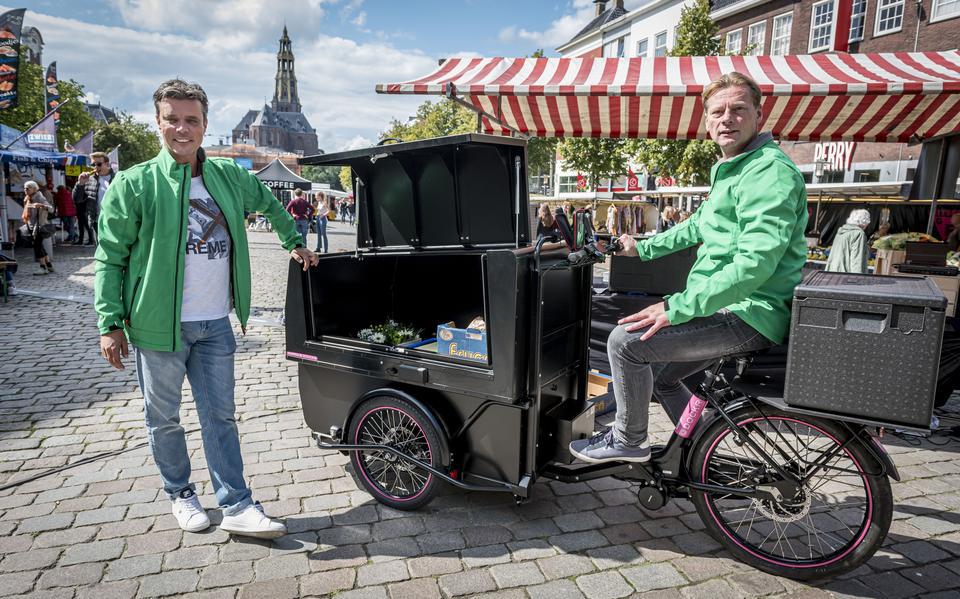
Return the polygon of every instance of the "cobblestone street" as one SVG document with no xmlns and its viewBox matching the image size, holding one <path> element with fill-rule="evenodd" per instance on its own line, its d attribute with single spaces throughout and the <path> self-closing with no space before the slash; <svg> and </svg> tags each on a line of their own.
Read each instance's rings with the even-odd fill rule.
<svg viewBox="0 0 960 599">
<path fill-rule="evenodd" d="M 889 435 L 885 441 L 904 479 L 892 485 L 897 507 L 885 547 L 866 565 L 838 580 L 810 586 L 763 574 L 731 559 L 705 531 L 690 502 L 679 500 L 654 513 L 640 508 L 632 485 L 612 479 L 573 484 L 538 481 L 530 501 L 517 507 L 509 495 L 466 493 L 450 489 L 418 513 L 386 510 L 355 486 L 341 454 L 317 449 L 301 416 L 295 364 L 284 359 L 284 330 L 275 324 L 282 316 L 288 258 L 273 233 L 251 232 L 254 319 L 245 336 L 237 329 L 237 404 L 246 475 L 268 514 L 285 518 L 291 534 L 274 542 L 229 537 L 215 527 L 220 518 L 205 469 L 196 411 L 188 394 L 182 412 L 199 492 L 215 526 L 199 534 L 179 530 L 146 446 L 142 403 L 130 357 L 125 371 L 114 371 L 99 357 L 92 299 L 93 273 L 92 248 L 56 248 L 56 275 L 34 277 L 30 249 L 19 250 L 18 291 L 0 312 L 0 468 L 0 596 L 107 598 L 175 596 L 286 598 L 335 595 L 343 599 L 465 596 L 608 599 L 629 596 L 725 599 L 744 597 L 957 597 L 960 590 L 960 442 L 942 437 L 913 444 Z M 335 221 L 328 232 L 334 252 L 352 249 L 355 229 Z M 651 428 L 662 439 L 672 427 L 658 407 Z"/>
</svg>

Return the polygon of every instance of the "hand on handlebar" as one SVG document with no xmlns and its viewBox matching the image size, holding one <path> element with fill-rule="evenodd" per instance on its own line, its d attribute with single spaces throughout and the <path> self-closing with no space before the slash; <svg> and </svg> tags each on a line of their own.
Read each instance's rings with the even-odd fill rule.
<svg viewBox="0 0 960 599">
<path fill-rule="evenodd" d="M 617 252 L 616 255 L 621 256 L 638 256 L 638 252 L 636 248 L 637 242 L 630 234 L 623 234 L 618 239 L 623 249 Z"/>
<path fill-rule="evenodd" d="M 621 319 L 618 321 L 618 325 L 630 324 L 625 329 L 629 332 L 634 332 L 644 328 L 649 327 L 641 337 L 641 341 L 646 341 L 661 329 L 670 326 L 670 322 L 665 313 L 665 306 L 664 302 L 659 302 L 639 312 Z"/>
</svg>

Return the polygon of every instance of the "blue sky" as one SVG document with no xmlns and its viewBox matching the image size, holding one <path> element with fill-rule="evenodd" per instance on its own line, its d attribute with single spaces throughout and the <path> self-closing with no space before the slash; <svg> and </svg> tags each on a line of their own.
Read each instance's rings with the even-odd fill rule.
<svg viewBox="0 0 960 599">
<path fill-rule="evenodd" d="M 44 39 L 44 62 L 57 61 L 60 76 L 84 83 L 89 99 L 127 111 L 144 120 L 153 120 L 151 94 L 161 80 L 176 76 L 203 84 L 211 100 L 207 144 L 227 135 L 248 109 L 258 108 L 272 97 L 277 41 L 286 23 L 293 42 L 300 95 L 305 113 L 318 134 L 321 148 L 328 152 L 369 145 L 393 118 L 406 119 L 425 98 L 375 95 L 376 83 L 410 80 L 432 71 L 439 58 L 465 55 L 522 56 L 541 48 L 554 55 L 554 47 L 568 40 L 593 17 L 593 0 L 87 0 L 83 1 L 35 0 L 16 5 L 0 5 L 0 9 L 27 7 L 25 24 L 37 27 Z M 626 0 L 627 9 L 649 0 Z"/>
</svg>

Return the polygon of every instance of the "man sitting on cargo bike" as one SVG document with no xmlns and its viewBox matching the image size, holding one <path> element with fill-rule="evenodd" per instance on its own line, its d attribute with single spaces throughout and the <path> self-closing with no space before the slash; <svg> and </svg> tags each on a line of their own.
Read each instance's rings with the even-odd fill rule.
<svg viewBox="0 0 960 599">
<path fill-rule="evenodd" d="M 604 433 L 570 443 L 571 454 L 590 463 L 613 461 L 646 462 L 652 457 L 647 435 L 649 402 L 654 395 L 675 422 L 683 419 L 681 414 L 692 395 L 682 380 L 707 368 L 721 357 L 764 349 L 784 342 L 790 322 L 790 304 L 806 258 L 807 203 L 803 176 L 768 133 L 757 133 L 762 120 L 760 87 L 750 78 L 734 71 L 707 85 L 702 94 L 706 126 L 711 138 L 719 145 L 723 157 L 712 167 L 710 197 L 690 218 L 667 231 L 638 243 L 629 234 L 619 237 L 624 248 L 619 254 L 648 260 L 700 244 L 685 290 L 619 321 L 607 343 L 617 409 L 615 425 Z"/>
</svg>

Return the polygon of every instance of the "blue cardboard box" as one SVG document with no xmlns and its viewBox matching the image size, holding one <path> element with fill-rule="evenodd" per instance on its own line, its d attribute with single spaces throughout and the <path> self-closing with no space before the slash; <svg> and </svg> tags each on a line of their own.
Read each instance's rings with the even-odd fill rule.
<svg viewBox="0 0 960 599">
<path fill-rule="evenodd" d="M 445 325 L 437 325 L 437 353 L 441 355 L 486 363 L 488 362 L 488 352 L 486 332 L 475 329 L 460 329 Z"/>
</svg>

